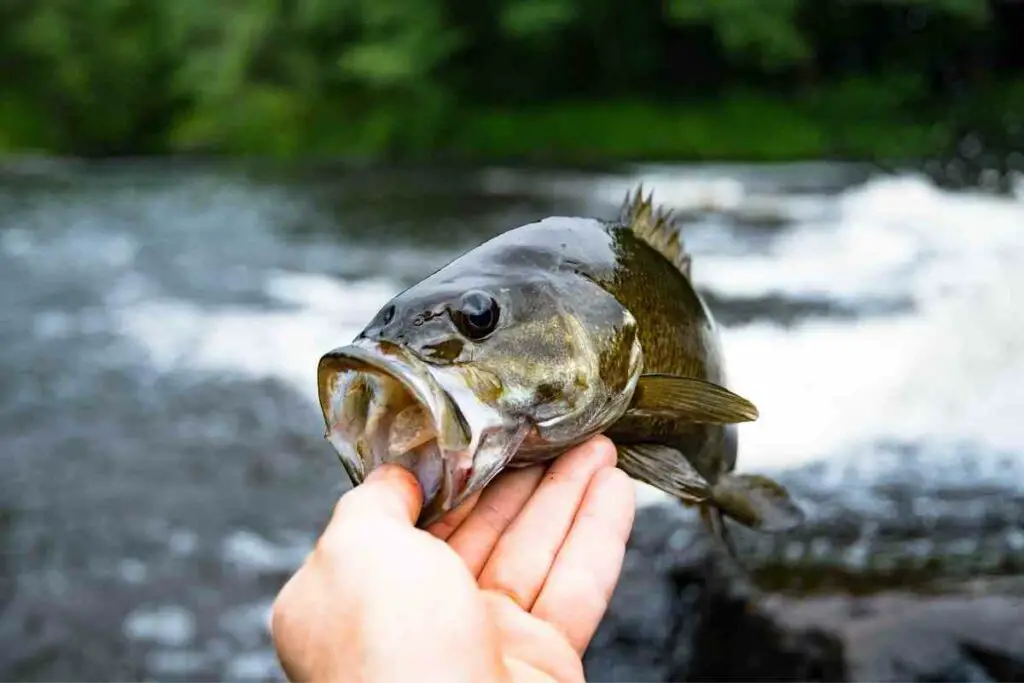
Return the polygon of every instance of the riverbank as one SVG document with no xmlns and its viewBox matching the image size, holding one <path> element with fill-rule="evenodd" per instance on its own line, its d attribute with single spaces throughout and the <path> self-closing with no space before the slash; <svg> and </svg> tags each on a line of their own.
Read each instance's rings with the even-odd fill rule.
<svg viewBox="0 0 1024 683">
<path fill-rule="evenodd" d="M 506 110 L 481 109 L 468 116 L 463 128 L 452 134 L 451 153 L 470 158 L 519 158 L 544 161 L 565 160 L 576 162 L 620 161 L 640 158 L 653 161 L 731 161 L 776 162 L 836 159 L 861 161 L 918 158 L 939 152 L 952 133 L 949 122 L 917 122 L 892 107 L 864 112 L 847 111 L 822 99 L 794 100 L 738 93 L 719 100 L 670 105 L 639 102 L 597 104 L 571 103 Z"/>
<path fill-rule="evenodd" d="M 357 114 L 346 102 L 303 103 L 286 91 L 250 91 L 227 106 L 196 107 L 182 112 L 160 133 L 147 132 L 148 142 L 96 145 L 58 141 L 72 139 L 32 103 L 11 98 L 0 107 L 0 153 L 49 153 L 92 156 L 198 153 L 295 159 L 305 157 L 403 161 L 457 160 L 475 162 L 518 160 L 537 163 L 608 163 L 639 160 L 672 162 L 715 161 L 781 162 L 829 159 L 884 162 L 949 156 L 964 131 L 977 131 L 1008 153 L 1022 134 L 1019 112 L 1024 112 L 1024 86 L 994 86 L 932 110 L 908 105 L 919 97 L 917 89 L 867 81 L 845 83 L 788 96 L 737 90 L 717 98 L 671 103 L 644 101 L 579 101 L 497 107 L 432 103 L 376 105 Z"/>
</svg>

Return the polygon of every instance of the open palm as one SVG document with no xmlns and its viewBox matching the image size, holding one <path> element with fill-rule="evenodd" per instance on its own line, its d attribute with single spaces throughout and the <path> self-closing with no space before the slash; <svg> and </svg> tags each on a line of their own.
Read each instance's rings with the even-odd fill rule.
<svg viewBox="0 0 1024 683">
<path fill-rule="evenodd" d="M 274 608 L 273 633 L 283 666 L 292 680 L 429 681 L 583 681 L 581 657 L 604 613 L 619 575 L 634 512 L 634 490 L 627 476 L 615 467 L 615 448 L 605 437 L 598 437 L 558 458 L 548 469 L 538 466 L 505 472 L 488 487 L 425 532 L 412 526 L 420 508 L 420 493 L 413 477 L 398 467 L 382 468 L 342 499 L 315 550 L 280 594 Z"/>
</svg>

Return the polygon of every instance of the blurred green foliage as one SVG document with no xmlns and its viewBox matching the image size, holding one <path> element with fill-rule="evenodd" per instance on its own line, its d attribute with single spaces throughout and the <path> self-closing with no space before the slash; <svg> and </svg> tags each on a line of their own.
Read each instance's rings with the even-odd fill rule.
<svg viewBox="0 0 1024 683">
<path fill-rule="evenodd" d="M 967 112 L 998 127 L 1006 123 L 1001 112 L 977 104 L 984 101 L 1024 112 L 1024 89 L 1015 85 L 1013 69 L 979 68 L 1013 50 L 1012 27 L 998 20 L 986 0 L 339 0 L 9 0 L 0 6 L 0 149 L 95 155 L 201 151 L 289 156 L 301 154 L 415 158 L 443 154 L 465 157 L 521 156 L 559 159 L 658 158 L 778 159 L 829 156 L 865 157 L 919 155 L 946 144 Z"/>
</svg>

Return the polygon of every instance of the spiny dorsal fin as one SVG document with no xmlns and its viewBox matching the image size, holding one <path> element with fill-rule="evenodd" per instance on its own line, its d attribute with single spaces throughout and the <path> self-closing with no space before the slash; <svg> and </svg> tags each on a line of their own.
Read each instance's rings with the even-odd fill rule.
<svg viewBox="0 0 1024 683">
<path fill-rule="evenodd" d="M 637 236 L 667 259 L 689 278 L 691 273 L 691 258 L 686 250 L 678 227 L 671 212 L 654 206 L 652 192 L 644 199 L 642 185 L 637 187 L 635 193 L 626 197 L 620 217 L 622 224 L 630 228 Z"/>
</svg>

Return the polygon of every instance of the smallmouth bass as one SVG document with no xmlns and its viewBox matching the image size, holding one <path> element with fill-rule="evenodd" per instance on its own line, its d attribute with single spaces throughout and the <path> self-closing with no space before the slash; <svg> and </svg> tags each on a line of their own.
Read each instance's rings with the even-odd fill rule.
<svg viewBox="0 0 1024 683">
<path fill-rule="evenodd" d="M 356 486 L 376 467 L 388 461 L 402 464 L 416 475 L 425 496 L 418 526 L 429 526 L 487 484 L 503 469 L 545 462 L 602 431 L 617 445 L 619 467 L 632 477 L 700 509 L 703 520 L 733 553 L 722 515 L 750 528 L 773 533 L 799 526 L 805 516 L 782 485 L 764 476 L 734 473 L 739 448 L 736 424 L 758 418 L 756 405 L 727 389 L 723 356 L 714 317 L 690 281 L 691 260 L 674 219 L 638 189 L 626 199 L 617 220 L 555 216 L 506 231 L 457 258 L 386 303 L 352 343 L 324 354 L 318 365 L 319 399 L 329 439 Z"/>
</svg>

